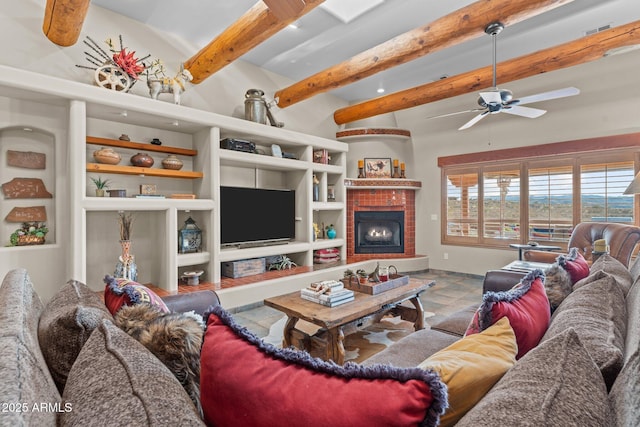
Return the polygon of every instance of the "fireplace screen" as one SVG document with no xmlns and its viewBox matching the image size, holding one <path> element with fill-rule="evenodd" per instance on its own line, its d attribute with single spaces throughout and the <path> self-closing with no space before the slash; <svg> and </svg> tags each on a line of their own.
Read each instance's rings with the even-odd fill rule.
<svg viewBox="0 0 640 427">
<path fill-rule="evenodd" d="M 357 211 L 354 216 L 355 236 L 355 253 L 365 254 L 370 253 L 404 253 L 404 211 Z"/>
</svg>

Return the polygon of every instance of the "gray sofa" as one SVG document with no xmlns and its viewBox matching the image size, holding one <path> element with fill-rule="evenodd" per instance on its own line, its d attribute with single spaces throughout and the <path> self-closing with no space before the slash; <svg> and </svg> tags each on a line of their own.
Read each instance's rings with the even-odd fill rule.
<svg viewBox="0 0 640 427">
<path fill-rule="evenodd" d="M 180 383 L 165 365 L 137 341 L 116 327 L 100 296 L 81 283 L 71 280 L 44 306 L 34 289 L 26 269 L 15 269 L 6 275 L 0 287 L 0 394 L 0 426 L 57 426 L 119 425 L 123 426 L 156 425 L 197 426 L 204 425 L 194 405 Z M 209 291 L 200 291 L 189 294 L 164 298 L 166 305 L 175 311 L 195 310 L 202 314 L 210 305 L 219 303 L 216 293 Z"/>
<path fill-rule="evenodd" d="M 640 260 L 636 260 L 629 269 L 609 255 L 603 255 L 591 266 L 589 276 L 575 283 L 573 290 L 554 312 L 548 329 L 538 346 L 517 361 L 498 382 L 456 425 L 462 426 L 519 425 L 604 426 L 640 426 Z M 405 367 L 416 366 L 437 352 L 461 339 L 478 306 L 469 306 L 424 330 L 413 333 L 365 361 L 365 365 L 384 363 Z M 505 291 L 521 280 L 522 274 L 491 271 L 485 276 L 484 291 Z"/>
</svg>

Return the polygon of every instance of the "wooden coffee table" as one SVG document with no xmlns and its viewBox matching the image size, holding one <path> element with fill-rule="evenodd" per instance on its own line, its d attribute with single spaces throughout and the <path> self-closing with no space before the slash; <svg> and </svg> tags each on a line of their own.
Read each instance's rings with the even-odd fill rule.
<svg viewBox="0 0 640 427">
<path fill-rule="evenodd" d="M 310 352 L 318 347 L 321 351 L 321 357 L 327 360 L 332 360 L 339 364 L 343 364 L 345 355 L 344 342 L 344 337 L 378 321 L 386 314 L 392 312 L 396 315 L 400 315 L 403 320 L 412 321 L 416 331 L 424 328 L 424 312 L 419 296 L 423 291 L 435 284 L 435 282 L 416 279 L 410 279 L 408 284 L 376 295 L 372 295 L 356 292 L 354 301 L 332 308 L 302 299 L 299 291 L 263 300 L 266 305 L 285 313 L 288 317 L 284 330 L 283 348 L 292 346 Z M 319 326 L 320 330 L 311 336 L 294 327 L 300 319 Z M 406 301 L 412 302 L 413 307 L 400 304 Z"/>
</svg>

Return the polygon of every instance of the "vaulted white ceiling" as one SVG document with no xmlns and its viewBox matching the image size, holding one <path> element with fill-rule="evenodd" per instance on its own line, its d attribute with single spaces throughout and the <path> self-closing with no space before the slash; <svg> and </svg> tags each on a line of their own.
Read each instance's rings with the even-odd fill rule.
<svg viewBox="0 0 640 427">
<path fill-rule="evenodd" d="M 327 0 L 325 5 L 318 7 L 296 22 L 296 28 L 288 27 L 243 56 L 243 60 L 298 81 L 405 32 L 424 25 L 473 2 L 469 0 L 442 0 L 438 1 L 416 0 Z M 577 0 L 568 4 L 505 29 L 498 37 L 498 62 L 583 37 L 589 31 L 622 25 L 640 19 L 640 0 Z M 170 1 L 166 0 L 93 0 L 92 3 L 134 19 L 162 31 L 176 34 L 201 48 L 254 5 L 256 0 L 213 1 L 193 0 Z M 487 36 L 443 50 L 364 79 L 358 82 L 332 91 L 332 94 L 351 102 L 379 97 L 379 88 L 389 93 L 430 82 L 445 76 L 454 75 L 491 64 L 491 38 Z M 369 7 L 363 14 L 355 17 L 347 10 L 328 10 L 331 5 L 343 6 L 350 3 Z M 554 88 L 540 88 L 541 91 Z"/>
</svg>

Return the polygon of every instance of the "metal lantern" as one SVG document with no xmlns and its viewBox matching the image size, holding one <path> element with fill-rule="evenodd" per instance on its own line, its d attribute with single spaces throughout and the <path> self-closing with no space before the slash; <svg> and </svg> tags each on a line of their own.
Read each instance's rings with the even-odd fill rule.
<svg viewBox="0 0 640 427">
<path fill-rule="evenodd" d="M 179 253 L 189 253 L 200 252 L 202 248 L 202 232 L 190 216 L 185 222 L 183 228 L 179 230 Z"/>
</svg>

